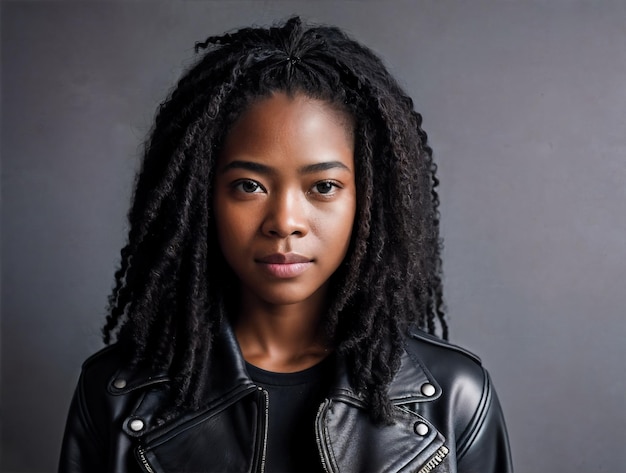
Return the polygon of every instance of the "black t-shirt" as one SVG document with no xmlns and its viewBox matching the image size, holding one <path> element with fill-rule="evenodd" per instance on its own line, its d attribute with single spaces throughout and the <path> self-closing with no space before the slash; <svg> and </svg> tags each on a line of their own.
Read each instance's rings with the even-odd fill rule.
<svg viewBox="0 0 626 473">
<path fill-rule="evenodd" d="M 318 473 L 323 471 L 315 437 L 315 420 L 318 409 L 328 390 L 332 369 L 331 356 L 316 365 L 303 371 L 292 373 L 278 373 L 263 370 L 248 363 L 246 365 L 250 376 L 253 381 L 269 393 L 269 415 L 266 460 L 266 473 Z"/>
</svg>

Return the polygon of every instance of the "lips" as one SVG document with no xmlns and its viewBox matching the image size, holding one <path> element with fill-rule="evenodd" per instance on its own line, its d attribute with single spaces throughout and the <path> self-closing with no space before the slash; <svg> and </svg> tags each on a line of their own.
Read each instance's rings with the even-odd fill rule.
<svg viewBox="0 0 626 473">
<path fill-rule="evenodd" d="M 272 277 L 284 279 L 297 277 L 303 273 L 313 265 L 313 261 L 309 258 L 295 253 L 289 253 L 285 254 L 277 253 L 258 258 L 256 260 L 267 274 Z"/>
<path fill-rule="evenodd" d="M 274 264 L 287 264 L 308 263 L 312 261 L 311 259 L 299 254 L 295 253 L 290 253 L 284 254 L 280 253 L 276 253 L 262 257 L 256 260 L 261 263 Z"/>
</svg>

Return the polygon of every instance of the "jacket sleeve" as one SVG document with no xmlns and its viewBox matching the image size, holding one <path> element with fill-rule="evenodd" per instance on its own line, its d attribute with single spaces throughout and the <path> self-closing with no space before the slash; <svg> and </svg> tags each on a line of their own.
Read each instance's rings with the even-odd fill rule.
<svg viewBox="0 0 626 473">
<path fill-rule="evenodd" d="M 507 432 L 503 414 L 496 394 L 487 371 L 483 369 L 484 373 L 484 379 L 483 390 L 480 403 L 470 423 L 460 438 L 457 447 L 458 473 L 509 473 L 513 471 Z"/>
<path fill-rule="evenodd" d="M 104 452 L 104 444 L 93 425 L 86 404 L 83 387 L 84 380 L 81 376 L 70 406 L 62 445 L 58 473 L 77 473 L 81 472 L 98 473 L 106 471 L 106 462 Z"/>
</svg>

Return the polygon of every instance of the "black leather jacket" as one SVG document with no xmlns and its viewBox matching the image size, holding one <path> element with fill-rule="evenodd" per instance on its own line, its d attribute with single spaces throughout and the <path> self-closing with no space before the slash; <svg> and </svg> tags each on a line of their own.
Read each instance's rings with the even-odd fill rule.
<svg viewBox="0 0 626 473">
<path fill-rule="evenodd" d="M 115 346 L 106 348 L 86 361 L 70 408 L 58 471 L 91 473 L 104 472 L 263 472 L 266 436 L 267 394 L 250 380 L 236 341 L 229 327 L 225 327 L 213 348 L 219 363 L 214 363 L 210 378 L 207 407 L 201 411 L 187 413 L 163 425 L 157 425 L 154 413 L 166 401 L 169 382 L 165 375 L 134 372 L 121 365 L 119 354 Z M 328 472 L 341 472 L 506 473 L 512 471 L 506 430 L 500 406 L 488 375 L 475 355 L 419 332 L 408 338 L 400 369 L 390 387 L 390 397 L 395 408 L 395 422 L 390 426 L 376 426 L 371 423 L 359 395 L 354 392 L 339 360 L 333 387 L 319 409 L 315 429 L 322 464 Z"/>
</svg>

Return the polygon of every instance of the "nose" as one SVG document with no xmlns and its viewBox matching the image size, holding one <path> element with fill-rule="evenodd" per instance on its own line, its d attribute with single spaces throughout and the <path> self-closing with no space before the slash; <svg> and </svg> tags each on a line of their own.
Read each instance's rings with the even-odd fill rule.
<svg viewBox="0 0 626 473">
<path fill-rule="evenodd" d="M 262 231 L 265 235 L 273 237 L 285 238 L 292 235 L 301 237 L 307 234 L 309 228 L 307 220 L 306 203 L 306 199 L 300 192 L 281 192 L 273 195 L 267 202 L 267 211 L 262 226 Z"/>
</svg>

